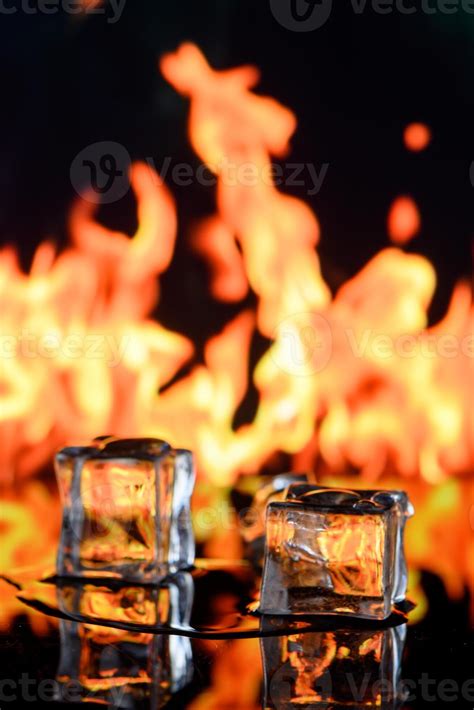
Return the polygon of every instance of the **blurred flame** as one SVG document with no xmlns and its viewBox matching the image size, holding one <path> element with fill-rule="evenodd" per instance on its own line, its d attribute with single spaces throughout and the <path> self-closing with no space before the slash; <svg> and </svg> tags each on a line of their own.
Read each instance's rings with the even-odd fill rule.
<svg viewBox="0 0 474 710">
<path fill-rule="evenodd" d="M 284 156 L 297 123 L 293 113 L 274 100 L 252 93 L 259 74 L 252 66 L 214 72 L 196 46 L 186 44 L 160 61 L 164 77 L 190 101 L 189 137 L 196 152 L 217 178 L 216 212 L 198 225 L 190 242 L 210 262 L 212 295 L 222 301 L 239 302 L 251 288 L 257 299 L 256 313 L 245 309 L 206 343 L 203 363 L 195 363 L 182 378 L 173 379 L 194 354 L 190 341 L 149 318 L 159 296 L 158 276 L 170 266 L 178 223 L 173 198 L 151 168 L 139 163 L 132 167 L 130 178 L 138 203 L 138 230 L 132 238 L 97 223 L 94 204 L 85 198 L 74 206 L 70 220 L 73 245 L 57 257 L 51 243 L 40 245 L 28 276 L 22 273 L 13 250 L 0 251 L 0 284 L 2 344 L 0 382 L 0 479 L 7 485 L 37 471 L 65 441 L 87 441 L 99 432 L 160 437 L 195 450 L 200 477 L 223 486 L 231 484 L 239 473 L 256 471 L 277 451 L 293 455 L 299 466 L 314 467 L 320 477 L 358 472 L 367 482 L 394 475 L 398 487 L 420 486 L 422 511 L 413 523 L 412 555 L 419 567 L 438 570 L 453 595 L 469 580 L 469 565 L 458 550 L 472 541 L 460 477 L 473 472 L 474 432 L 469 382 L 472 378 L 473 312 L 470 288 L 461 282 L 455 289 L 445 318 L 433 327 L 428 327 L 427 311 L 437 284 L 433 267 L 424 256 L 408 254 L 395 247 L 385 248 L 333 295 L 322 277 L 316 248 L 321 234 L 317 218 L 305 203 L 278 190 L 272 177 L 272 156 Z M 407 197 L 396 200 L 388 217 L 391 240 L 402 245 L 418 231 L 421 221 L 415 203 Z M 250 376 L 259 395 L 254 419 L 236 429 L 233 420 L 248 390 Z M 250 346 L 256 329 L 271 342 L 251 374 L 249 364 Z M 48 338 L 62 346 L 54 357 L 25 351 L 24 340 L 33 337 L 32 347 Z M 456 563 L 442 567 L 437 551 L 441 540 L 454 547 L 452 558 Z M 462 520 L 457 541 L 442 531 L 446 517 Z M 454 492 L 442 507 L 436 493 L 448 484 Z M 89 337 L 100 346 L 99 357 L 84 349 Z M 242 178 L 242 167 L 259 177 L 254 185 Z M 440 529 L 430 537 L 421 532 L 439 524 Z"/>
<path fill-rule="evenodd" d="M 430 129 L 426 124 L 414 122 L 406 126 L 403 136 L 406 148 L 414 152 L 419 152 L 425 149 L 431 141 L 431 133 Z"/>
<path fill-rule="evenodd" d="M 10 492 L 3 497 L 0 507 L 0 527 L 2 542 L 0 549 L 0 570 L 4 572 L 34 568 L 54 566 L 54 558 L 60 524 L 60 510 L 57 497 L 53 497 L 40 481 L 29 481 L 23 488 L 20 495 Z M 0 580 L 0 631 L 6 631 L 14 617 L 19 615 L 28 616 L 33 631 L 39 635 L 47 632 L 50 627 L 56 625 L 56 620 L 48 617 L 22 604 L 16 597 L 16 590 L 4 581 Z"/>
<path fill-rule="evenodd" d="M 8 248 L 0 252 L 1 347 L 2 367 L 0 374 L 0 477 L 5 482 L 27 475 L 49 460 L 54 449 L 66 440 L 86 440 L 100 431 L 139 433 L 144 427 L 156 391 L 174 376 L 180 366 L 192 354 L 192 346 L 187 339 L 162 327 L 147 317 L 158 296 L 157 276 L 168 267 L 172 255 L 176 232 L 176 216 L 171 195 L 147 166 L 138 163 L 131 170 L 131 183 L 137 197 L 139 226 L 133 238 L 108 230 L 93 219 L 95 205 L 85 199 L 78 202 L 71 213 L 72 246 L 55 259 L 54 248 L 46 243 L 39 248 L 28 276 L 20 271 L 15 253 Z"/>
<path fill-rule="evenodd" d="M 222 220 L 215 216 L 202 222 L 196 230 L 193 236 L 193 245 L 196 252 L 204 256 L 211 266 L 210 287 L 211 293 L 218 301 L 237 302 L 243 299 L 248 294 L 248 283 L 243 264 L 232 231 Z"/>
<path fill-rule="evenodd" d="M 421 224 L 421 219 L 418 207 L 413 199 L 408 196 L 402 196 L 395 199 L 390 208 L 388 218 L 388 230 L 389 236 L 392 242 L 399 245 L 405 244 L 413 238 L 419 231 Z"/>
<path fill-rule="evenodd" d="M 230 641 L 217 641 L 209 642 L 203 639 L 198 642 L 213 658 L 211 680 L 211 687 L 202 693 L 189 704 L 189 710 L 230 710 L 234 708 L 241 710 L 256 710 L 262 706 L 259 700 L 262 677 L 260 646 L 254 639 L 238 639 Z"/>
</svg>

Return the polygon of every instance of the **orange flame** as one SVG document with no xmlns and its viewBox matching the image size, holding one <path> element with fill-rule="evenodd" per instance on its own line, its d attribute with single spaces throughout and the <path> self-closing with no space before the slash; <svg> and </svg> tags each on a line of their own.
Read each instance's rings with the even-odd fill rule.
<svg viewBox="0 0 474 710">
<path fill-rule="evenodd" d="M 331 470 L 342 470 L 350 464 L 372 479 L 391 469 L 405 475 L 420 473 L 429 481 L 441 480 L 451 472 L 469 472 L 473 462 L 473 441 L 466 429 L 470 411 L 464 396 L 463 376 L 469 368 L 473 311 L 467 287 L 459 285 L 444 322 L 427 331 L 427 310 L 437 283 L 432 265 L 422 256 L 406 255 L 395 248 L 382 251 L 332 298 L 322 278 L 314 247 L 319 237 L 318 223 L 303 203 L 280 193 L 268 179 L 261 179 L 257 186 L 229 178 L 228 166 L 252 165 L 262 177 L 271 162 L 271 155 L 283 155 L 295 125 L 291 113 L 268 99 L 248 92 L 257 76 L 247 68 L 225 72 L 214 72 L 196 47 L 184 44 L 176 53 L 165 57 L 160 64 L 164 75 L 181 92 L 191 98 L 189 135 L 196 152 L 217 175 L 217 223 L 226 225 L 226 246 L 232 233 L 241 246 L 243 264 L 251 286 L 259 299 L 257 324 L 262 334 L 273 337 L 273 343 L 256 367 L 253 377 L 260 395 L 258 410 L 252 424 L 230 433 L 224 466 L 216 466 L 216 479 L 231 480 L 239 470 L 256 469 L 274 450 L 298 453 L 313 439 L 315 423 L 319 423 L 316 450 Z M 444 335 L 450 336 L 456 353 L 443 353 Z M 208 443 L 214 451 L 222 446 L 222 437 L 212 446 L 212 431 Z M 198 434 L 191 443 L 200 452 Z"/>
<path fill-rule="evenodd" d="M 41 574 L 47 568 L 54 569 L 54 557 L 60 525 L 60 511 L 57 498 L 53 497 L 39 481 L 29 481 L 24 488 L 20 497 L 11 492 L 4 496 L 0 506 L 0 530 L 2 537 L 2 544 L 0 550 L 0 570 L 7 574 L 13 570 L 24 570 L 27 574 L 31 568 L 37 569 L 42 565 Z M 9 627 L 12 618 L 18 615 L 28 616 L 33 631 L 39 635 L 47 632 L 50 627 L 56 625 L 56 620 L 47 617 L 22 604 L 16 597 L 17 590 L 0 579 L 0 631 L 6 631 Z"/>
<path fill-rule="evenodd" d="M 58 445 L 69 439 L 88 439 L 99 431 L 140 432 L 144 427 L 155 392 L 171 378 L 192 352 L 192 346 L 186 338 L 165 329 L 147 317 L 158 296 L 157 276 L 166 269 L 171 259 L 176 233 L 176 216 L 171 195 L 147 166 L 138 163 L 131 170 L 131 183 L 137 197 L 139 226 L 134 238 L 106 229 L 93 219 L 94 205 L 85 199 L 77 203 L 71 214 L 71 229 L 74 245 L 54 260 L 54 247 L 47 243 L 40 245 L 28 277 L 20 272 L 15 254 L 9 249 L 0 252 L 0 282 L 2 350 L 2 369 L 0 375 L 0 475 L 5 482 L 26 475 L 44 464 Z"/>
<path fill-rule="evenodd" d="M 278 190 L 273 175 L 272 156 L 285 156 L 296 122 L 293 113 L 272 99 L 251 93 L 259 74 L 252 66 L 214 72 L 196 46 L 186 44 L 159 64 L 166 79 L 190 101 L 189 135 L 194 150 L 217 178 L 216 213 L 200 223 L 190 242 L 212 265 L 210 287 L 215 298 L 238 303 L 251 288 L 258 300 L 256 312 L 245 310 L 207 343 L 203 362 L 195 364 L 186 376 L 172 380 L 194 352 L 189 340 L 148 318 L 159 296 L 157 278 L 170 264 L 176 235 L 176 213 L 171 195 L 149 166 L 134 164 L 130 178 L 138 203 L 138 230 L 133 237 L 107 229 L 95 220 L 93 204 L 83 198 L 70 214 L 73 246 L 57 257 L 49 242 L 39 247 L 29 275 L 22 274 L 13 250 L 0 251 L 0 284 L 2 339 L 0 386 L 0 477 L 5 484 L 36 472 L 66 441 L 88 440 L 99 432 L 160 437 L 195 450 L 200 477 L 220 485 L 231 484 L 239 473 L 256 471 L 277 451 L 293 455 L 299 466 L 313 467 L 321 477 L 356 472 L 370 482 L 389 475 L 397 477 L 399 487 L 420 484 L 431 502 L 430 483 L 447 485 L 451 477 L 468 475 L 474 468 L 472 401 L 467 385 L 472 373 L 472 338 L 474 314 L 468 285 L 457 285 L 444 320 L 428 328 L 427 311 L 437 283 L 434 270 L 428 259 L 393 247 L 384 249 L 333 296 L 322 276 L 316 247 L 321 236 L 317 218 L 305 203 Z M 410 198 L 398 198 L 389 217 L 391 240 L 403 245 L 419 230 L 419 211 Z M 259 394 L 254 419 L 237 429 L 232 423 L 248 389 L 250 375 Z M 251 375 L 249 371 L 250 344 L 256 329 L 272 341 Z M 418 554 L 417 563 L 433 569 L 439 538 L 434 537 Z M 460 533 L 466 542 L 473 537 L 466 514 Z M 455 517 L 463 498 L 452 496 L 451 515 Z M 469 568 L 463 560 L 457 579 L 466 582 Z M 439 570 L 446 580 L 457 573 L 451 568 Z M 439 509 L 428 504 L 431 517 Z"/>
<path fill-rule="evenodd" d="M 423 123 L 411 123 L 405 127 L 403 137 L 406 148 L 414 152 L 419 152 L 427 148 L 427 147 L 431 141 L 431 132 L 429 127 Z"/>
<path fill-rule="evenodd" d="M 389 236 L 392 242 L 399 245 L 407 244 L 420 230 L 421 222 L 421 218 L 418 207 L 413 199 L 408 196 L 403 196 L 398 198 L 392 203 L 388 217 L 388 230 Z"/>
</svg>

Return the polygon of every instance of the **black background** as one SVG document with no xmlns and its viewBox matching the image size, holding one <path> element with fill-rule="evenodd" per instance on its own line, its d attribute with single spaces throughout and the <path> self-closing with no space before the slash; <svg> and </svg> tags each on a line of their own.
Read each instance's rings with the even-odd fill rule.
<svg viewBox="0 0 474 710">
<path fill-rule="evenodd" d="M 313 198 L 293 189 L 313 206 L 322 225 L 321 253 L 323 273 L 333 290 L 387 243 L 385 223 L 389 204 L 398 193 L 411 193 L 420 206 L 423 223 L 421 234 L 407 249 L 427 255 L 434 263 L 441 281 L 430 313 L 432 321 L 441 317 L 456 279 L 470 276 L 473 188 L 468 169 L 474 158 L 472 97 L 474 16 L 461 11 L 452 15 L 380 15 L 370 10 L 356 16 L 349 3 L 338 2 L 325 26 L 312 33 L 293 33 L 280 26 L 272 15 L 267 0 L 183 0 L 165 3 L 154 0 L 128 0 L 120 21 L 111 25 L 103 14 L 80 19 L 63 14 L 0 14 L 0 240 L 17 245 L 25 269 L 37 244 L 48 236 L 63 246 L 67 243 L 67 215 L 75 194 L 68 174 L 75 155 L 90 143 L 109 139 L 124 144 L 133 159 L 153 158 L 159 166 L 166 155 L 177 161 L 194 160 L 186 140 L 187 105 L 157 74 L 157 57 L 186 39 L 197 42 L 215 67 L 223 68 L 253 62 L 263 71 L 259 91 L 273 96 L 296 112 L 299 123 L 290 160 L 330 165 L 320 193 Z M 186 232 L 196 217 L 212 209 L 212 195 L 202 187 L 181 188 L 171 186 L 179 206 L 180 236 L 172 266 L 163 279 L 162 301 L 157 312 L 164 324 L 203 340 L 227 321 L 232 308 L 214 303 L 208 294 L 205 267 L 186 247 Z M 467 600 L 450 606 L 436 579 L 430 579 L 430 615 L 411 635 L 407 677 L 415 677 L 426 668 L 436 677 L 467 679 L 471 665 L 467 636 Z M 38 669 L 40 653 L 49 674 L 55 671 L 58 640 L 36 641 L 19 628 L 15 640 L 2 641 L 0 655 L 4 668 Z M 431 146 L 421 154 L 408 153 L 402 143 L 403 126 L 416 119 L 429 123 L 434 136 Z M 134 201 L 129 195 L 100 212 L 106 224 L 132 232 L 134 225 Z"/>
<path fill-rule="evenodd" d="M 257 64 L 263 74 L 258 90 L 273 96 L 295 111 L 299 122 L 288 160 L 330 165 L 319 195 L 308 197 L 303 188 L 286 188 L 311 203 L 322 225 L 321 252 L 323 273 L 333 290 L 387 243 L 386 214 L 393 197 L 409 192 L 419 203 L 423 222 L 421 234 L 407 249 L 425 254 L 434 262 L 440 282 L 430 313 L 431 321 L 441 318 L 456 280 L 471 271 L 472 206 L 474 191 L 468 169 L 474 157 L 472 96 L 474 16 L 460 9 L 456 14 L 424 14 L 419 3 L 417 13 L 380 15 L 369 6 L 362 14 L 355 13 L 350 3 L 336 4 L 327 23 L 315 32 L 289 32 L 275 20 L 267 0 L 211 0 L 158 3 L 154 0 L 127 0 L 120 20 L 110 24 L 111 13 L 80 18 L 60 12 L 50 15 L 17 13 L 0 16 L 0 83 L 3 98 L 0 121 L 0 239 L 17 244 L 26 269 L 36 245 L 47 236 L 64 245 L 67 240 L 67 213 L 76 194 L 68 176 L 72 160 L 82 148 L 97 141 L 112 140 L 124 144 L 133 159 L 152 158 L 159 167 L 164 158 L 195 161 L 186 139 L 187 104 L 157 73 L 157 58 L 186 39 L 197 42 L 215 67 L 225 68 L 245 63 Z M 212 189 L 197 186 L 172 188 L 178 203 L 181 231 L 172 267 L 163 280 L 164 289 L 159 314 L 165 324 L 194 336 L 198 340 L 228 321 L 229 311 L 208 298 L 205 266 L 189 253 L 184 240 L 190 224 L 198 215 L 212 210 Z M 421 154 L 409 153 L 402 144 L 402 130 L 407 123 L 418 120 L 427 122 L 435 135 L 431 146 Z M 134 230 L 134 207 L 131 195 L 103 209 L 100 217 L 113 227 Z"/>
</svg>

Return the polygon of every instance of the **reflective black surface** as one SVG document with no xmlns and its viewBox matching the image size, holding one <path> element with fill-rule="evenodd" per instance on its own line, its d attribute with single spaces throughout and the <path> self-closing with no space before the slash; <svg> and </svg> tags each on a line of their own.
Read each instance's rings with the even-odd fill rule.
<svg viewBox="0 0 474 710">
<path fill-rule="evenodd" d="M 2 671 L 0 708 L 28 707 L 31 701 L 41 706 L 55 701 L 57 707 L 71 708 L 85 702 L 126 708 L 234 708 L 241 710 L 266 707 L 293 708 L 371 707 L 357 702 L 347 705 L 347 688 L 354 688 L 355 695 L 379 677 L 375 654 L 370 650 L 361 666 L 348 665 L 355 648 L 364 649 L 372 639 L 393 635 L 393 628 L 404 630 L 403 618 L 399 616 L 396 627 L 391 623 L 363 629 L 364 624 L 349 625 L 345 622 L 337 628 L 318 624 L 292 629 L 290 634 L 271 626 L 271 619 L 259 632 L 270 633 L 263 641 L 258 631 L 259 618 L 245 615 L 245 604 L 251 596 L 251 576 L 247 568 L 215 569 L 198 575 L 191 621 L 203 625 L 198 639 L 177 635 L 170 651 L 168 634 L 148 634 L 122 623 L 122 629 L 66 621 L 33 610 L 30 603 L 20 608 L 11 628 L 2 630 L 0 637 L 0 660 Z M 399 687 L 410 694 L 408 700 L 398 705 L 389 701 L 381 707 L 432 708 L 442 707 L 473 708 L 474 699 L 473 638 L 469 630 L 467 597 L 457 603 L 450 602 L 438 580 L 425 575 L 424 584 L 430 606 L 423 620 L 406 626 L 406 639 L 400 651 Z M 278 662 L 279 648 L 297 649 L 299 657 L 310 657 L 305 669 L 311 672 L 328 651 L 327 646 L 334 635 L 338 643 L 330 678 L 332 697 L 345 699 L 346 705 L 329 702 L 292 705 L 286 702 L 296 687 L 292 669 Z M 111 685 L 119 690 L 116 697 L 99 689 L 57 678 L 66 671 L 85 676 L 95 671 L 104 682 L 115 674 L 116 680 Z M 247 630 L 254 638 L 237 637 L 232 627 L 238 617 L 250 620 Z M 20 592 L 1 581 L 2 601 Z M 269 658 L 265 689 L 263 667 Z M 171 668 L 185 659 L 185 667 Z M 123 682 L 126 671 L 133 682 Z M 230 627 L 223 633 L 218 627 L 226 624 Z M 384 657 L 385 666 L 394 659 Z"/>
</svg>

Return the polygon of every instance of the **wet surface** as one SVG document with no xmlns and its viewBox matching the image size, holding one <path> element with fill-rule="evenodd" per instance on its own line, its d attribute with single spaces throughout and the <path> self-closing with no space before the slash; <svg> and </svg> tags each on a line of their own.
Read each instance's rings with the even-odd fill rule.
<svg viewBox="0 0 474 710">
<path fill-rule="evenodd" d="M 192 638 L 213 638 L 217 639 L 267 636 L 306 631 L 354 628 L 383 629 L 406 623 L 408 612 L 414 607 L 408 602 L 398 607 L 385 622 L 371 622 L 343 617 L 269 616 L 259 614 L 256 600 L 258 581 L 252 568 L 246 563 L 214 563 L 200 559 L 193 570 L 172 576 L 160 585 L 131 585 L 108 579 L 91 579 L 85 580 L 62 578 L 51 575 L 49 570 L 32 570 L 25 573 L 14 573 L 2 578 L 16 588 L 18 599 L 27 606 L 49 616 L 67 620 L 143 633 L 180 635 Z"/>
<path fill-rule="evenodd" d="M 421 623 L 406 626 L 406 614 L 400 610 L 384 623 L 317 617 L 292 619 L 260 616 L 248 610 L 259 584 L 251 567 L 247 564 L 199 561 L 196 570 L 160 587 L 122 585 L 110 580 L 94 580 L 93 584 L 52 577 L 49 570 L 30 570 L 9 575 L 9 585 L 0 580 L 1 590 L 23 601 L 11 628 L 0 630 L 0 661 L 2 665 L 2 709 L 22 707 L 33 700 L 38 707 L 54 701 L 56 707 L 70 708 L 84 703 L 129 709 L 188 708 L 195 710 L 253 710 L 259 708 L 342 707 L 332 700 L 346 698 L 348 692 L 363 690 L 366 677 L 372 683 L 397 677 L 408 682 L 411 693 L 406 701 L 393 699 L 386 707 L 413 710 L 445 706 L 449 695 L 451 707 L 471 709 L 473 638 L 468 629 L 466 604 L 450 605 L 439 588 L 434 589 L 430 612 Z M 288 693 L 298 694 L 308 684 L 312 692 L 321 687 L 329 700 L 310 704 L 290 703 Z M 409 621 L 417 611 L 405 608 Z M 354 702 L 350 708 L 367 707 Z"/>
</svg>

